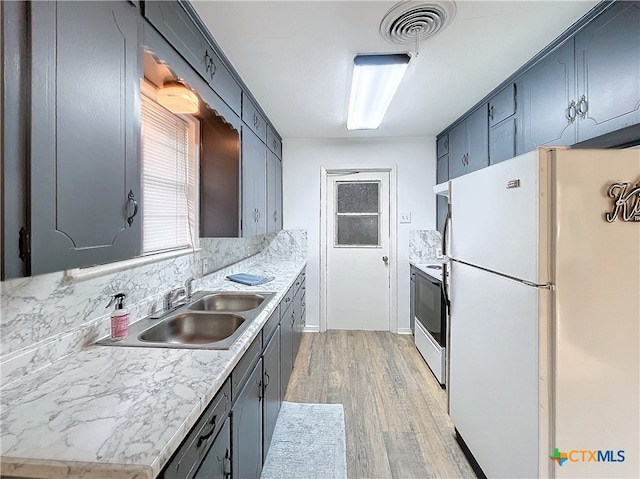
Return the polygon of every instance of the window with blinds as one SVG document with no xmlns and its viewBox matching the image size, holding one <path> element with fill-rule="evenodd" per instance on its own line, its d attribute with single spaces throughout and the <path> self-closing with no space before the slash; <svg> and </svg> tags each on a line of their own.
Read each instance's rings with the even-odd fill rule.
<svg viewBox="0 0 640 479">
<path fill-rule="evenodd" d="M 197 190 L 197 160 L 199 124 L 195 118 L 171 113 L 144 94 L 141 97 L 142 156 L 143 230 L 143 254 L 148 254 L 184 248 L 192 248 L 197 246 L 198 233 L 197 210 L 198 199 Z"/>
</svg>

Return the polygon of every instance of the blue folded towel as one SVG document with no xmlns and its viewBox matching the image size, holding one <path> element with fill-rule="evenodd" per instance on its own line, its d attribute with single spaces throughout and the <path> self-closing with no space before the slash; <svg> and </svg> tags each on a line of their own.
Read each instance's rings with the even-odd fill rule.
<svg viewBox="0 0 640 479">
<path fill-rule="evenodd" d="M 264 277 L 247 274 L 239 273 L 240 274 L 235 274 L 227 276 L 226 278 L 232 281 L 240 283 L 246 285 L 253 286 L 265 283 L 275 278 L 273 277 Z"/>
</svg>

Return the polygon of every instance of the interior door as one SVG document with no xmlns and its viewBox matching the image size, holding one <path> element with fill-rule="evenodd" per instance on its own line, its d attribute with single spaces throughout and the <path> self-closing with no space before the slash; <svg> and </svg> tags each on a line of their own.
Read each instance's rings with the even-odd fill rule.
<svg viewBox="0 0 640 479">
<path fill-rule="evenodd" d="M 327 176 L 328 190 L 326 222 L 327 272 L 326 276 L 327 308 L 327 328 L 353 330 L 390 330 L 389 249 L 390 231 L 389 218 L 389 172 L 357 172 Z"/>
</svg>

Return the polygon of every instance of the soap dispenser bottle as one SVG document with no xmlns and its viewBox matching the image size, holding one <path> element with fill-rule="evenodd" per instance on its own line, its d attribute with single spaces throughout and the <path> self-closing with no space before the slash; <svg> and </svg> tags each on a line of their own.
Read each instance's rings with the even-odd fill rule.
<svg viewBox="0 0 640 479">
<path fill-rule="evenodd" d="M 126 294 L 122 293 L 118 293 L 113 295 L 111 300 L 108 305 L 107 308 L 115 303 L 115 308 L 111 315 L 111 340 L 121 340 L 127 337 L 130 313 L 123 305 Z"/>
</svg>

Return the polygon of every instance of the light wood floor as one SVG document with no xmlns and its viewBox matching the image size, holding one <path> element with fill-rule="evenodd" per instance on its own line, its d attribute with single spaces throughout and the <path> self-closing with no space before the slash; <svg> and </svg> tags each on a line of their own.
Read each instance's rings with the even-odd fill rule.
<svg viewBox="0 0 640 479">
<path fill-rule="evenodd" d="M 460 478 L 467 479 L 476 477 L 455 440 L 453 427 L 446 413 L 446 393 L 440 387 L 415 347 L 411 336 L 379 332 L 351 331 L 329 331 L 325 333 L 304 333 L 303 338 L 285 399 L 292 402 L 323 403 L 342 403 L 345 413 L 348 478 L 352 479 L 361 478 Z"/>
</svg>

